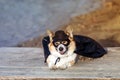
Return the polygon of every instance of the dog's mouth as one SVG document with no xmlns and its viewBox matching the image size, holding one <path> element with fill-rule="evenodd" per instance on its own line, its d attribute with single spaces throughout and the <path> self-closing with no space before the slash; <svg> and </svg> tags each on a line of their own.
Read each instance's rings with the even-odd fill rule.
<svg viewBox="0 0 120 80">
<path fill-rule="evenodd" d="M 60 55 L 63 55 L 65 53 L 62 51 L 58 53 L 62 54 Z"/>
<path fill-rule="evenodd" d="M 57 48 L 57 51 L 62 55 L 64 55 L 65 54 L 67 50 L 66 46 L 65 46 L 61 44 L 61 46 L 60 44 Z"/>
<path fill-rule="evenodd" d="M 65 51 L 59 51 L 60 54 L 63 55 L 67 52 Z"/>
</svg>

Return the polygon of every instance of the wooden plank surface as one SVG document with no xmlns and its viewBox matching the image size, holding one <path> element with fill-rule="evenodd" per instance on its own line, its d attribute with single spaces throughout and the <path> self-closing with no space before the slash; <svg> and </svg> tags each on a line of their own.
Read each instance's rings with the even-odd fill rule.
<svg viewBox="0 0 120 80">
<path fill-rule="evenodd" d="M 72 79 L 84 79 L 82 80 L 90 79 L 94 80 L 99 79 L 107 79 L 105 80 L 114 79 L 120 79 L 120 47 L 107 48 L 109 52 L 108 53 L 108 54 L 101 58 L 96 59 L 92 60 L 87 60 L 83 61 L 79 60 L 77 64 L 76 64 L 72 67 L 68 69 L 64 70 L 49 70 L 47 66 L 48 65 L 44 63 L 43 52 L 44 51 L 40 48 L 28 48 L 22 47 L 24 48 L 10 47 L 7 48 L 5 47 L 1 48 L 0 49 L 0 79 Z"/>
</svg>

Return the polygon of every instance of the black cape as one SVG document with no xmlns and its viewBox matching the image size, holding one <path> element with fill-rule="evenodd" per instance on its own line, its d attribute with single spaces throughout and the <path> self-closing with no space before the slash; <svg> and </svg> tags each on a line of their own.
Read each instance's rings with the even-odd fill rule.
<svg viewBox="0 0 120 80">
<path fill-rule="evenodd" d="M 74 51 L 76 54 L 91 58 L 97 58 L 101 57 L 108 52 L 99 44 L 99 43 L 92 39 L 88 37 L 79 35 L 74 35 L 74 39 L 76 43 L 76 50 Z M 45 63 L 47 58 L 50 54 L 50 50 L 49 52 L 48 44 L 50 43 L 50 40 L 48 36 L 44 37 L 42 41 L 44 51 Z"/>
</svg>

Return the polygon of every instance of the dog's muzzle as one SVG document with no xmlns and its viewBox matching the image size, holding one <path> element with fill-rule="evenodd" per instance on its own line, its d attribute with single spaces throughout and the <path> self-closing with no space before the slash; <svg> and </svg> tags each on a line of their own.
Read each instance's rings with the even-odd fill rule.
<svg viewBox="0 0 120 80">
<path fill-rule="evenodd" d="M 67 51 L 67 47 L 62 44 L 61 44 L 57 47 L 57 51 L 62 55 Z"/>
</svg>

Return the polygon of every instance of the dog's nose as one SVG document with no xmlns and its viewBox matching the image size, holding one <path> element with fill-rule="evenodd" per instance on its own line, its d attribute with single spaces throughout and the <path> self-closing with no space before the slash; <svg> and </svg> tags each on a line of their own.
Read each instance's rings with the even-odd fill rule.
<svg viewBox="0 0 120 80">
<path fill-rule="evenodd" d="M 63 47 L 60 47 L 59 50 L 62 51 L 63 51 Z"/>
</svg>

